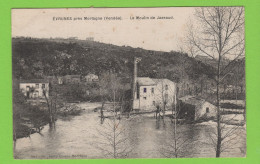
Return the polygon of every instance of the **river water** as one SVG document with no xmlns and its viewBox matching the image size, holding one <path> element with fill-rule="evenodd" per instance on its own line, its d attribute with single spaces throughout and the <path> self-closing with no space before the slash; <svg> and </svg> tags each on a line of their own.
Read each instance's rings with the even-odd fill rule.
<svg viewBox="0 0 260 164">
<path fill-rule="evenodd" d="M 30 138 L 24 138 L 18 139 L 14 148 L 14 158 L 19 159 L 68 159 L 104 158 L 111 158 L 111 156 L 105 156 L 104 150 L 100 149 L 100 144 L 105 141 L 106 137 L 105 135 L 101 135 L 103 128 L 106 135 L 105 131 L 109 130 L 107 124 L 112 121 L 106 118 L 103 124 L 100 123 L 99 113 L 93 111 L 94 108 L 101 105 L 97 103 L 83 103 L 79 105 L 85 109 L 80 116 L 73 116 L 57 119 L 55 128 L 50 128 L 47 124 L 40 134 L 36 133 L 32 134 Z M 127 158 L 157 158 L 174 157 L 174 154 L 171 152 L 173 143 L 173 131 L 174 125 L 168 117 L 164 122 L 162 120 L 158 121 L 150 115 L 138 115 L 127 118 L 123 118 L 120 120 L 120 124 L 124 129 L 123 138 L 127 138 L 124 145 L 129 148 Z M 178 157 L 192 158 L 193 157 L 215 157 L 215 153 L 213 144 L 211 137 L 216 128 L 216 124 L 213 122 L 206 122 L 207 123 L 177 125 L 177 135 L 179 147 Z M 245 127 L 239 127 L 237 130 L 239 135 L 228 140 L 227 149 L 221 155 L 221 157 L 246 157 L 246 137 Z M 230 124 L 226 129 L 233 127 Z"/>
</svg>

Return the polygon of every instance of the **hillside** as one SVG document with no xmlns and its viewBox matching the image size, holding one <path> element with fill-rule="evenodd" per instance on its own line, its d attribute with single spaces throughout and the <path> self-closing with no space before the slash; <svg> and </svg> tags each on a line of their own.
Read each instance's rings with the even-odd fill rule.
<svg viewBox="0 0 260 164">
<path fill-rule="evenodd" d="M 221 64 L 222 65 L 221 69 L 222 75 L 228 74 L 229 73 L 230 75 L 225 77 L 224 82 L 225 84 L 230 85 L 245 85 L 245 57 L 242 57 L 232 61 L 226 58 L 222 59 Z M 207 56 L 204 56 L 198 55 L 194 58 L 198 61 L 200 61 L 206 64 L 206 65 L 210 65 L 217 69 L 217 61 Z"/>
<path fill-rule="evenodd" d="M 44 39 L 22 38 L 13 38 L 12 42 L 13 60 L 13 74 L 14 78 L 20 79 L 41 78 L 48 75 L 57 75 L 76 74 L 85 75 L 89 73 L 94 73 L 98 75 L 105 71 L 113 70 L 121 76 L 127 77 L 131 77 L 133 69 L 133 57 L 141 57 L 142 59 L 138 67 L 138 76 L 145 76 L 155 78 L 167 78 L 176 82 L 178 82 L 184 79 L 194 81 L 202 77 L 213 78 L 215 70 L 212 66 L 205 64 L 190 57 L 186 54 L 175 52 L 165 52 L 146 50 L 139 48 L 134 48 L 127 46 L 118 46 L 91 41 L 58 39 Z"/>
<path fill-rule="evenodd" d="M 199 55 L 195 56 L 195 59 L 198 61 L 200 61 L 208 65 L 210 65 L 217 69 L 217 62 L 218 64 L 217 60 L 210 58 L 212 57 L 206 56 Z M 227 65 L 230 61 L 230 60 L 226 58 L 222 58 L 221 62 L 223 66 L 224 65 Z"/>
</svg>

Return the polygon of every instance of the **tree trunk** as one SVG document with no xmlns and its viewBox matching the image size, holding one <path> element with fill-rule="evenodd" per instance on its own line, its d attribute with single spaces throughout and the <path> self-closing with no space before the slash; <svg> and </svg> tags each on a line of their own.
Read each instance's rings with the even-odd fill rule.
<svg viewBox="0 0 260 164">
<path fill-rule="evenodd" d="M 103 101 L 103 97 L 102 99 L 102 105 L 100 111 L 101 117 L 100 115 L 101 120 L 101 124 L 103 124 L 104 120 L 104 115 L 103 110 L 105 102 Z"/>
<path fill-rule="evenodd" d="M 246 121 L 246 103 L 244 106 L 244 114 L 243 112 L 244 121 Z"/>
<path fill-rule="evenodd" d="M 226 88 L 226 84 L 224 84 L 224 89 L 223 100 L 225 100 Z"/>
<path fill-rule="evenodd" d="M 222 139 L 221 134 L 221 119 L 220 102 L 220 94 L 219 90 L 220 84 L 220 72 L 221 56 L 221 49 L 222 48 L 220 48 L 218 62 L 217 79 L 217 142 L 216 153 L 216 157 L 220 157 L 221 149 L 221 143 Z M 219 42 L 219 46 L 221 47 L 221 29 L 220 31 L 219 38 L 220 36 Z"/>
<path fill-rule="evenodd" d="M 174 128 L 174 141 L 175 155 L 176 159 L 178 157 L 177 150 L 177 135 L 176 137 L 177 133 L 177 112 L 176 107 L 177 109 L 176 102 L 177 98 L 176 97 L 176 93 L 175 95 L 175 113 Z"/>
<path fill-rule="evenodd" d="M 113 109 L 114 113 L 113 120 L 113 155 L 116 160 L 116 116 L 115 101 L 115 91 L 113 91 Z"/>
<path fill-rule="evenodd" d="M 203 80 L 201 80 L 201 96 L 203 93 Z"/>
<path fill-rule="evenodd" d="M 217 141 L 216 156 L 217 158 L 220 157 L 221 149 L 222 134 L 221 133 L 221 119 L 220 102 L 220 95 L 219 91 L 220 83 L 220 69 L 221 63 L 222 47 L 222 31 L 221 27 L 222 27 L 221 23 L 223 22 L 219 21 L 218 26 L 219 29 L 218 34 L 219 40 L 218 44 L 219 44 L 218 58 L 218 62 L 217 79 Z M 220 21 L 220 12 L 218 8 L 217 14 Z"/>
<path fill-rule="evenodd" d="M 220 102 L 219 87 L 219 75 L 218 73 L 217 88 L 217 144 L 216 153 L 216 157 L 220 157 L 221 147 L 221 125 L 220 121 L 221 119 L 220 106 Z"/>
</svg>

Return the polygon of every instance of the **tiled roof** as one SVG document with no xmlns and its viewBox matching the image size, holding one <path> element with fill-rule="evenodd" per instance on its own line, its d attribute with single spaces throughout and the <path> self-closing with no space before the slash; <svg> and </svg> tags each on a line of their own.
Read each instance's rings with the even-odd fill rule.
<svg viewBox="0 0 260 164">
<path fill-rule="evenodd" d="M 205 102 L 207 102 L 205 100 L 197 98 L 193 96 L 187 95 L 189 96 L 185 96 L 178 99 L 187 104 L 190 104 L 196 106 L 201 105 Z"/>
<path fill-rule="evenodd" d="M 137 82 L 140 84 L 138 85 L 146 86 L 155 85 L 161 82 L 165 82 L 165 83 L 169 82 L 173 82 L 167 79 L 157 79 L 146 77 L 137 77 Z"/>
<path fill-rule="evenodd" d="M 159 82 L 167 82 L 168 81 L 169 82 L 170 80 L 167 79 L 154 79 L 154 78 L 152 79 L 155 83 L 159 83 Z M 171 82 L 172 82 L 172 81 Z"/>
<path fill-rule="evenodd" d="M 137 79 L 138 85 L 143 86 L 147 86 L 156 85 L 156 84 L 151 78 L 147 77 L 137 77 Z"/>
</svg>

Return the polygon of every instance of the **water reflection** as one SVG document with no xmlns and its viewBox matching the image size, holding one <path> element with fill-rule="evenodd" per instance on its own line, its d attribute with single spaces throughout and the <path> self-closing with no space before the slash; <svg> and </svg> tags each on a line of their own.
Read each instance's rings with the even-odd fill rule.
<svg viewBox="0 0 260 164">
<path fill-rule="evenodd" d="M 107 119 L 105 119 L 103 124 L 100 124 L 99 113 L 85 111 L 79 116 L 60 119 L 56 122 L 56 126 L 50 129 L 47 124 L 43 129 L 41 134 L 35 134 L 31 135 L 31 138 L 26 138 L 18 139 L 14 151 L 15 158 L 29 159 L 36 158 L 104 158 L 104 154 L 96 148 L 100 138 L 98 135 L 97 130 L 105 126 Z M 121 123 L 125 130 L 129 143 L 132 147 L 133 151 L 129 153 L 129 158 L 165 158 L 162 152 L 162 147 L 169 142 L 171 143 L 173 139 L 173 131 L 174 125 L 170 119 L 168 118 L 157 120 L 152 117 L 136 116 L 133 118 L 125 118 L 121 119 Z M 207 125 L 199 124 L 195 125 L 191 124 L 186 124 L 184 125 L 177 125 L 177 135 L 179 138 L 179 143 L 186 141 L 187 144 L 183 145 L 182 152 L 180 157 L 214 157 L 215 155 L 214 148 L 207 143 L 209 132 L 215 129 L 215 125 Z M 241 157 L 245 156 L 245 152 L 240 151 L 245 149 L 245 138 L 240 138 L 236 140 L 238 149 L 233 149 L 232 152 L 223 153 L 221 157 Z M 170 157 L 174 157 L 173 153 Z"/>
</svg>

